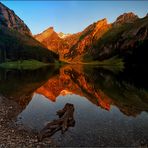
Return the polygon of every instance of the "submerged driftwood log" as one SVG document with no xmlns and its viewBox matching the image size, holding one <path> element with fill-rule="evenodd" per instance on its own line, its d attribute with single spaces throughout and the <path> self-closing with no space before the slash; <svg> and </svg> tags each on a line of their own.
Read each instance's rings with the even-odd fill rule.
<svg viewBox="0 0 148 148">
<path fill-rule="evenodd" d="M 58 131 L 59 131 L 60 129 L 63 134 L 69 127 L 73 127 L 75 125 L 74 114 L 74 105 L 72 104 L 67 103 L 63 109 L 58 111 L 57 112 L 58 117 L 59 115 L 59 119 L 53 120 L 53 121 L 48 123 L 40 132 L 38 136 L 39 141 L 42 141 L 43 138 L 52 136 L 54 134 Z"/>
</svg>

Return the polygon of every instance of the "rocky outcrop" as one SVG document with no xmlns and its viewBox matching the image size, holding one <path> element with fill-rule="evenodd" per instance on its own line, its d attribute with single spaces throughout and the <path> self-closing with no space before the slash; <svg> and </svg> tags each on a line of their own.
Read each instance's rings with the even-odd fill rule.
<svg viewBox="0 0 148 148">
<path fill-rule="evenodd" d="M 90 53 L 93 52 L 93 46 L 100 38 L 100 37 L 112 26 L 107 23 L 107 19 L 103 19 L 97 22 L 92 24 L 82 31 L 79 35 L 79 37 L 77 41 L 70 49 L 68 53 L 64 55 L 64 58 L 69 61 L 83 61 L 84 59 L 84 57 L 83 57 L 86 53 Z"/>
<path fill-rule="evenodd" d="M 82 32 L 77 32 L 79 33 L 72 34 L 68 36 L 65 37 L 64 40 L 68 45 L 69 47 L 69 49 L 78 42 L 78 41 L 80 37 Z"/>
<path fill-rule="evenodd" d="M 0 4 L 0 26 L 7 27 L 7 28 L 16 30 L 21 33 L 25 33 L 26 34 L 31 35 L 31 31 L 30 30 L 24 22 L 15 14 L 13 10 L 11 10 L 5 6 L 1 3 Z"/>
<path fill-rule="evenodd" d="M 126 23 L 132 23 L 136 20 L 139 19 L 137 18 L 139 17 L 132 12 L 128 12 L 130 13 L 125 13 L 121 15 L 118 17 L 117 17 L 116 21 L 112 24 L 115 25 L 120 25 Z"/>
</svg>

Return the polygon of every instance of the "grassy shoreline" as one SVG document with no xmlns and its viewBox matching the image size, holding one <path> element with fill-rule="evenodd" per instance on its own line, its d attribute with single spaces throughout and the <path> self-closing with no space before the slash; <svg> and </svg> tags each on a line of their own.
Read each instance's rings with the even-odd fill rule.
<svg viewBox="0 0 148 148">
<path fill-rule="evenodd" d="M 115 57 L 102 61 L 98 61 L 84 62 L 72 62 L 60 61 L 56 61 L 53 63 L 45 63 L 35 60 L 25 60 L 19 61 L 21 60 L 15 61 L 10 61 L 3 63 L 0 64 L 1 69 L 2 68 L 11 69 L 17 69 L 32 70 L 40 68 L 44 66 L 53 65 L 58 66 L 56 67 L 62 66 L 66 64 L 70 64 L 73 65 L 77 64 L 87 66 L 92 66 L 109 67 L 115 67 L 112 69 L 120 69 L 120 70 L 124 69 L 124 63 L 122 59 Z"/>
<path fill-rule="evenodd" d="M 70 64 L 78 64 L 87 65 L 91 65 L 106 66 L 119 66 L 124 67 L 124 64 L 123 59 L 119 58 L 116 56 L 113 57 L 102 61 L 97 61 L 83 62 L 79 61 L 77 62 L 73 61 L 75 62 L 63 61 L 62 60 L 63 63 Z"/>
<path fill-rule="evenodd" d="M 23 60 L 21 61 L 13 61 L 2 63 L 0 65 L 1 68 L 12 69 L 24 69 L 24 70 L 28 69 L 32 70 L 40 68 L 44 66 L 50 65 L 46 63 L 45 63 L 35 60 Z"/>
</svg>

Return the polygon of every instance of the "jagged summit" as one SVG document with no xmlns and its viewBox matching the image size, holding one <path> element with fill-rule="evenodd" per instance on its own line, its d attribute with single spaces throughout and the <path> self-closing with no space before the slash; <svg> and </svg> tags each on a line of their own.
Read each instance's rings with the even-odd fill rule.
<svg viewBox="0 0 148 148">
<path fill-rule="evenodd" d="M 15 14 L 13 10 L 11 10 L 0 2 L 0 26 L 10 28 L 8 29 L 13 29 L 18 31 L 18 32 L 27 34 L 31 35 L 31 31 L 30 30 L 24 22 Z"/>
<path fill-rule="evenodd" d="M 42 32 L 47 32 L 54 31 L 54 26 L 53 28 L 52 26 L 48 28 L 44 31 Z"/>
<path fill-rule="evenodd" d="M 48 28 L 44 31 L 41 33 L 34 36 L 36 40 L 37 40 L 43 44 L 50 50 L 56 53 L 59 53 L 61 50 L 66 48 L 67 50 L 67 45 L 62 39 L 62 37 L 59 37 L 59 34 L 55 32 L 53 27 L 50 27 Z"/>
<path fill-rule="evenodd" d="M 118 17 L 117 18 L 115 22 L 112 24 L 116 25 L 119 25 L 125 23 L 131 23 L 139 18 L 139 17 L 132 12 L 128 12 L 130 13 L 124 13 Z"/>
<path fill-rule="evenodd" d="M 34 37 L 41 42 L 42 41 L 50 36 L 54 34 L 56 34 L 54 30 L 54 27 L 50 27 L 48 28 L 39 34 L 35 35 Z"/>
<path fill-rule="evenodd" d="M 99 20 L 96 22 L 97 24 L 100 23 L 107 24 L 108 20 L 107 22 L 107 18 L 102 18 L 104 19 Z"/>
</svg>

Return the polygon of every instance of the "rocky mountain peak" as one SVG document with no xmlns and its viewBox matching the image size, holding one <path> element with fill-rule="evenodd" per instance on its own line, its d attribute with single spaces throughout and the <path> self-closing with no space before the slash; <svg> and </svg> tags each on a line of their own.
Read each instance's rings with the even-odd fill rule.
<svg viewBox="0 0 148 148">
<path fill-rule="evenodd" d="M 25 23 L 15 14 L 13 10 L 11 10 L 0 2 L 0 26 L 10 28 L 8 29 L 13 29 L 18 31 L 18 32 L 27 34 L 31 35 L 31 32 Z"/>
<path fill-rule="evenodd" d="M 42 41 L 48 38 L 53 35 L 54 35 L 58 36 L 56 32 L 54 31 L 54 27 L 50 27 L 48 28 L 44 31 L 41 33 L 34 36 L 37 40 L 41 42 Z"/>
<path fill-rule="evenodd" d="M 63 37 L 59 37 L 59 34 L 56 32 L 55 32 L 53 27 L 50 27 L 48 28 L 44 31 L 41 33 L 34 36 L 36 40 L 37 40 L 47 47 L 48 49 L 54 52 L 59 54 L 59 53 L 65 49 L 67 49 L 67 45 L 68 46 L 62 38 Z"/>
<path fill-rule="evenodd" d="M 125 13 L 121 15 L 118 17 L 117 18 L 115 22 L 112 24 L 116 25 L 119 25 L 125 23 L 131 23 L 136 20 L 139 19 L 137 18 L 139 17 L 132 12 L 128 12 L 130 13 Z"/>
<path fill-rule="evenodd" d="M 103 19 L 96 22 L 96 27 L 95 27 L 97 30 L 100 29 L 105 26 L 108 25 L 107 20 L 106 18 Z"/>
<path fill-rule="evenodd" d="M 43 32 L 50 32 L 54 31 L 54 27 L 50 27 L 48 28 Z"/>
<path fill-rule="evenodd" d="M 105 17 L 104 19 L 97 21 L 96 24 L 101 25 L 106 25 L 107 23 L 107 19 Z"/>
</svg>

